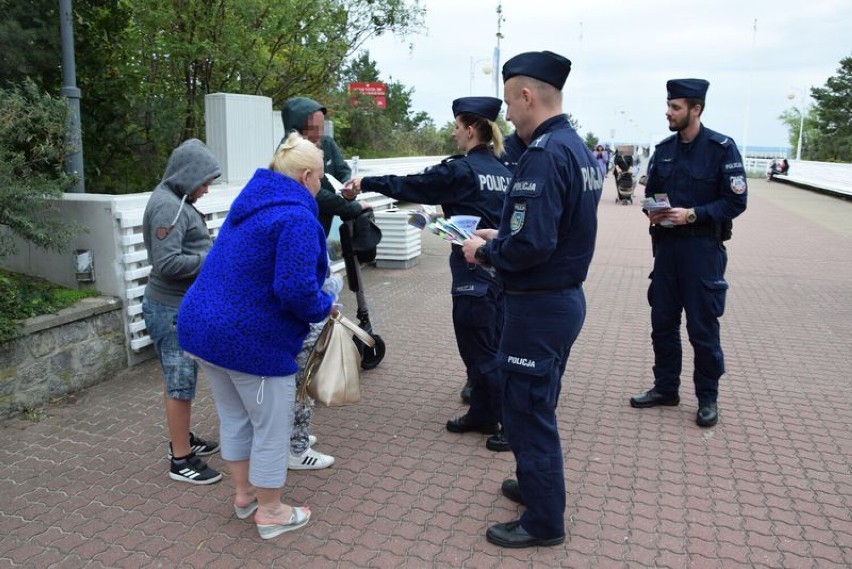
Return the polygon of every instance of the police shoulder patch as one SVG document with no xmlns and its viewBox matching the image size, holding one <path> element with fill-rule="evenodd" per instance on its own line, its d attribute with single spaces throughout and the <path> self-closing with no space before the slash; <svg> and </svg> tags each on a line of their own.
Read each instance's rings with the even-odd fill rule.
<svg viewBox="0 0 852 569">
<path fill-rule="evenodd" d="M 526 212 L 526 203 L 524 202 L 514 203 L 513 211 L 510 220 L 510 226 L 511 234 L 515 235 L 520 232 L 524 225 Z"/>
<path fill-rule="evenodd" d="M 528 147 L 528 150 L 534 150 L 543 149 L 546 145 L 550 138 L 551 133 L 545 133 L 532 141 Z"/>
<path fill-rule="evenodd" d="M 738 176 L 730 176 L 730 186 L 732 191 L 736 194 L 744 194 L 747 188 L 747 184 L 744 176 L 740 175 Z"/>
</svg>

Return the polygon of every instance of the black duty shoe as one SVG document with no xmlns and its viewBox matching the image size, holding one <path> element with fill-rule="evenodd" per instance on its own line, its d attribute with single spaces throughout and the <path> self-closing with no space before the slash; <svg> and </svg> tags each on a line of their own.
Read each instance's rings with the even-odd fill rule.
<svg viewBox="0 0 852 569">
<path fill-rule="evenodd" d="M 537 538 L 527 533 L 521 525 L 519 519 L 505 524 L 497 524 L 490 527 L 486 533 L 486 537 L 489 542 L 496 545 L 507 548 L 522 548 L 538 546 L 554 546 L 564 543 L 565 535 L 555 538 L 545 539 Z"/>
<path fill-rule="evenodd" d="M 503 452 L 512 451 L 508 441 L 505 437 L 501 428 L 497 433 L 489 437 L 486 441 L 486 449 L 496 452 Z"/>
<path fill-rule="evenodd" d="M 507 498 L 516 503 L 523 505 L 524 503 L 523 497 L 517 480 L 513 479 L 506 479 L 501 486 L 501 493 Z"/>
<path fill-rule="evenodd" d="M 646 408 L 660 406 L 677 406 L 679 403 L 679 397 L 677 394 L 673 395 L 667 395 L 659 393 L 654 388 L 642 394 L 630 398 L 630 405 L 635 408 Z"/>
<path fill-rule="evenodd" d="M 696 422 L 699 427 L 708 427 L 716 425 L 718 421 L 718 408 L 717 403 L 708 403 L 706 404 L 700 405 L 697 413 Z"/>
<path fill-rule="evenodd" d="M 446 425 L 448 431 L 456 433 L 462 433 L 474 431 L 491 435 L 498 432 L 498 425 L 495 423 L 474 423 L 468 419 L 468 415 L 464 415 L 455 419 L 449 420 Z"/>
<path fill-rule="evenodd" d="M 460 396 L 462 400 L 465 404 L 470 404 L 470 398 L 471 394 L 472 386 L 469 380 L 468 380 L 465 385 L 461 391 Z"/>
<path fill-rule="evenodd" d="M 216 483 L 222 479 L 222 474 L 211 468 L 202 460 L 194 455 L 191 455 L 184 459 L 170 459 L 170 468 L 169 477 L 174 480 L 188 483 L 196 485 L 206 485 Z"/>
</svg>

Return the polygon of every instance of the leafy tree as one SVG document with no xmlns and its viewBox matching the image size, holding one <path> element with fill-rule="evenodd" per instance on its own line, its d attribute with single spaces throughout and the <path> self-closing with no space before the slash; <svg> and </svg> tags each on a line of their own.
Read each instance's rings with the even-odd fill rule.
<svg viewBox="0 0 852 569">
<path fill-rule="evenodd" d="M 852 56 L 842 59 L 836 74 L 828 79 L 824 87 L 811 89 L 811 96 L 815 101 L 813 112 L 813 131 L 820 134 L 811 140 L 809 158 L 815 160 L 848 162 L 852 161 Z M 804 142 L 809 143 L 808 135 L 809 131 L 806 127 Z"/>
<path fill-rule="evenodd" d="M 20 84 L 27 78 L 33 79 L 38 85 L 51 92 L 58 91 L 61 81 L 58 3 L 54 0 L 0 0 L 0 13 L 4 14 L 0 22 L 0 87 L 7 87 Z"/>
<path fill-rule="evenodd" d="M 62 165 L 73 150 L 66 141 L 66 130 L 71 110 L 63 100 L 42 93 L 32 81 L 26 80 L 22 86 L 0 90 L 0 188 L 0 229 L 0 257 L 15 251 L 10 232 L 43 248 L 58 251 L 64 250 L 73 235 L 81 229 L 59 218 L 58 205 L 62 195 L 75 181 L 74 177 L 65 173 Z"/>
<path fill-rule="evenodd" d="M 599 140 L 597 136 L 595 136 L 591 131 L 586 134 L 585 138 L 585 142 L 588 147 L 593 149 L 599 144 Z"/>
<path fill-rule="evenodd" d="M 337 90 L 342 62 L 356 53 L 368 38 L 385 33 L 404 35 L 420 26 L 424 11 L 415 0 L 148 0 L 89 0 L 75 3 L 74 14 L 78 84 L 83 94 L 80 108 L 89 192 L 120 193 L 150 190 L 157 183 L 170 151 L 187 137 L 204 137 L 204 95 L 219 92 L 266 95 L 279 107 L 289 96 L 304 95 L 326 101 Z M 17 82 L 30 75 L 41 89 L 54 94 L 60 88 L 58 10 L 55 0 L 0 0 L 5 18 L 0 26 L 0 80 L 7 85 Z"/>
</svg>

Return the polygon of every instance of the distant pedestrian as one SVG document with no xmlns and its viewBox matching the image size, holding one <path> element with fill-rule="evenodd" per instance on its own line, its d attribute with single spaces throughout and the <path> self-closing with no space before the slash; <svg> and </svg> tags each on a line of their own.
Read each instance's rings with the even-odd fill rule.
<svg viewBox="0 0 852 569">
<path fill-rule="evenodd" d="M 572 67 L 570 61 L 554 52 L 526 52 L 509 59 L 502 69 L 508 118 L 528 148 L 521 157 L 508 190 L 498 230 L 481 230 L 463 245 L 466 261 L 494 267 L 504 283 L 505 314 L 497 361 L 504 383 L 503 413 L 505 432 L 516 460 L 517 480 L 505 480 L 502 490 L 507 498 L 527 505 L 519 520 L 492 525 L 486 532 L 487 541 L 508 548 L 558 545 L 565 541 L 564 515 L 566 500 L 563 460 L 556 410 L 571 347 L 579 334 L 587 312 L 583 286 L 593 254 L 597 227 L 597 210 L 604 178 L 593 154 L 570 124 L 562 109 L 562 88 Z"/>
<path fill-rule="evenodd" d="M 165 385 L 164 398 L 169 436 L 170 479 L 195 484 L 211 484 L 221 480 L 222 475 L 210 467 L 199 457 L 213 454 L 220 449 L 216 441 L 202 439 L 190 431 L 192 402 L 196 393 L 198 367 L 195 361 L 185 356 L 179 346 L 175 327 L 179 308 L 186 292 L 199 273 L 212 242 L 203 214 L 194 207 L 195 202 L 207 193 L 212 182 L 222 174 L 219 165 L 205 144 L 196 138 L 184 142 L 172 152 L 162 179 L 149 198 L 143 217 L 143 238 L 151 269 L 142 302 L 142 312 L 148 333 L 161 363 Z"/>
<path fill-rule="evenodd" d="M 602 145 L 597 145 L 594 151 L 594 156 L 601 170 L 604 177 L 605 177 L 608 171 L 609 167 L 609 155 Z"/>
<path fill-rule="evenodd" d="M 676 133 L 658 144 L 649 164 L 645 192 L 647 197 L 665 193 L 672 208 L 649 213 L 654 255 L 654 264 L 648 296 L 651 308 L 652 342 L 655 356 L 653 389 L 630 399 L 630 404 L 637 408 L 678 405 L 682 368 L 681 315 L 685 313 L 689 340 L 694 350 L 693 382 L 698 403 L 697 424 L 702 427 L 714 426 L 718 420 L 719 381 L 725 370 L 720 334 L 719 319 L 724 313 L 728 283 L 725 279 L 727 254 L 724 242 L 731 237 L 732 220 L 747 208 L 747 179 L 741 156 L 733 139 L 704 127 L 701 122 L 709 82 L 701 79 L 678 79 L 667 81 L 667 118 L 670 131 Z"/>
</svg>

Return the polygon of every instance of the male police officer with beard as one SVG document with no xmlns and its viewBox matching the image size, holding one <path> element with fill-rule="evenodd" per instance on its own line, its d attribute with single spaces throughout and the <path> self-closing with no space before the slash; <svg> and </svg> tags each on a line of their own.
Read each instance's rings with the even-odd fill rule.
<svg viewBox="0 0 852 569">
<path fill-rule="evenodd" d="M 648 167 L 646 198 L 665 192 L 672 208 L 649 212 L 655 260 L 647 298 L 651 306 L 652 342 L 655 354 L 654 388 L 630 399 L 631 407 L 678 406 L 682 356 L 680 329 L 682 312 L 686 313 L 689 340 L 695 350 L 693 378 L 698 401 L 697 424 L 702 427 L 714 426 L 718 420 L 717 400 L 720 377 L 725 371 L 719 335 L 719 318 L 724 312 L 727 283 L 724 275 L 728 256 L 723 242 L 731 237 L 731 220 L 746 210 L 747 194 L 746 176 L 740 154 L 733 139 L 704 127 L 700 120 L 709 83 L 701 79 L 679 79 L 667 81 L 668 100 L 666 116 L 674 134 L 658 144 Z"/>
<path fill-rule="evenodd" d="M 467 261 L 495 267 L 505 286 L 505 314 L 498 355 L 504 385 L 504 429 L 517 463 L 517 480 L 504 481 L 502 491 L 505 496 L 528 507 L 519 520 L 490 526 L 485 536 L 491 543 L 510 548 L 557 545 L 564 542 L 565 485 L 562 452 L 555 411 L 570 350 L 584 323 L 586 305 L 582 287 L 593 255 L 597 225 L 596 214 L 604 178 L 592 154 L 562 113 L 562 88 L 570 71 L 571 61 L 553 52 L 525 52 L 508 60 L 502 69 L 508 120 L 512 121 L 521 140 L 527 145 L 510 184 L 498 230 L 481 230 L 463 245 Z"/>
</svg>

